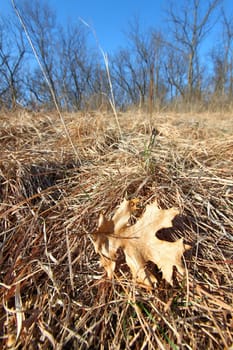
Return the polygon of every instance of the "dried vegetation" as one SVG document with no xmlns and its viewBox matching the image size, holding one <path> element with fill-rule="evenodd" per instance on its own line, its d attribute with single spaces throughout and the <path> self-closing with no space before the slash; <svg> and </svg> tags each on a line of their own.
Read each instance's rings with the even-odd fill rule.
<svg viewBox="0 0 233 350">
<path fill-rule="evenodd" d="M 68 114 L 63 117 L 79 156 L 77 160 L 56 114 L 36 114 L 20 111 L 16 113 L 2 113 L 0 117 L 0 200 L 1 231 L 0 238 L 0 344 L 0 348 L 38 349 L 229 349 L 233 344 L 233 143 L 233 124 L 231 115 L 155 115 L 150 119 L 140 112 L 128 112 L 118 116 L 121 127 L 121 135 L 116 127 L 114 116 L 102 113 Z M 98 262 L 99 258 L 95 253 L 89 234 L 95 230 L 100 212 L 104 211 L 109 218 L 124 197 L 138 197 L 146 204 L 157 198 L 160 208 L 178 207 L 182 213 L 174 222 L 174 229 L 161 230 L 157 235 L 163 239 L 174 240 L 181 237 L 193 248 L 185 254 L 186 277 L 182 278 L 174 270 L 174 287 L 170 286 L 163 280 L 156 266 L 150 266 L 159 281 L 157 289 L 149 290 L 133 284 L 129 269 L 121 263 L 112 280 L 108 280 Z M 125 259 L 119 251 L 119 259 Z"/>
</svg>

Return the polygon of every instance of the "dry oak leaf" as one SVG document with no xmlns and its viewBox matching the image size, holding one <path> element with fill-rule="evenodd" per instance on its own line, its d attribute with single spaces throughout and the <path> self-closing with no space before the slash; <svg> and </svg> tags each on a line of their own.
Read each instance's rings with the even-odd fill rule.
<svg viewBox="0 0 233 350">
<path fill-rule="evenodd" d="M 174 208 L 164 210 L 159 208 L 156 201 L 147 205 L 145 211 L 135 224 L 130 225 L 129 220 L 133 211 L 136 209 L 138 199 L 128 200 L 124 200 L 116 211 L 113 217 L 109 220 L 102 214 L 100 214 L 98 226 L 92 237 L 96 252 L 100 254 L 100 262 L 106 271 L 109 278 L 112 278 L 115 268 L 118 248 L 122 248 L 124 252 L 126 262 L 130 269 L 133 277 L 136 282 L 141 283 L 147 286 L 155 285 L 157 281 L 154 275 L 146 269 L 146 263 L 150 261 L 156 264 L 161 271 L 164 279 L 172 285 L 173 266 L 175 266 L 180 274 L 184 275 L 184 270 L 182 262 L 182 254 L 191 247 L 183 243 L 183 237 L 175 242 L 169 242 L 156 238 L 156 232 L 163 228 L 168 228 L 172 227 L 172 221 L 179 211 Z"/>
</svg>

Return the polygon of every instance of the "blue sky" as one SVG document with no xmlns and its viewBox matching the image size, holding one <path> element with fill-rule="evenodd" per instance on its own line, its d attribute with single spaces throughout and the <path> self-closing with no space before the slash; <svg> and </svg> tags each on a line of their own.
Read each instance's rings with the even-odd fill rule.
<svg viewBox="0 0 233 350">
<path fill-rule="evenodd" d="M 47 1 L 55 11 L 58 17 L 58 21 L 64 24 L 67 23 L 67 20 L 73 22 L 80 21 L 81 18 L 92 26 L 96 34 L 99 43 L 104 51 L 113 53 L 115 51 L 121 46 L 125 46 L 125 37 L 124 32 L 126 32 L 130 21 L 132 21 L 135 16 L 138 16 L 143 27 L 147 28 L 152 26 L 158 28 L 158 29 L 164 27 L 166 15 L 165 15 L 164 11 L 169 2 L 168 0 L 47 0 Z M 1 0 L 0 10 L 3 15 L 8 15 L 12 12 L 10 0 Z M 233 13 L 233 0 L 222 0 L 227 13 Z M 181 6 L 184 0 L 175 0 Z M 18 3 L 23 0 L 18 1 Z M 201 0 L 205 2 L 206 0 Z"/>
<path fill-rule="evenodd" d="M 80 17 L 92 26 L 96 33 L 100 44 L 105 51 L 111 51 L 118 48 L 119 46 L 123 45 L 125 39 L 124 34 L 128 27 L 129 21 L 133 19 L 134 16 L 139 16 L 144 23 L 152 25 L 160 22 L 161 11 L 164 1 L 160 0 L 82 0 L 50 0 L 51 2 L 57 10 L 59 18 L 65 20 L 65 18 L 69 18 L 73 21 L 79 21 Z"/>
<path fill-rule="evenodd" d="M 136 16 L 139 16 L 143 24 L 150 25 L 161 24 L 161 19 L 162 7 L 165 2 L 162 0 L 50 0 L 50 3 L 56 8 L 59 18 L 64 21 L 68 18 L 72 21 L 77 21 L 81 18 L 89 24 L 94 29 L 100 44 L 104 51 L 113 51 L 124 45 L 125 37 L 124 33 L 127 29 L 131 20 Z"/>
</svg>

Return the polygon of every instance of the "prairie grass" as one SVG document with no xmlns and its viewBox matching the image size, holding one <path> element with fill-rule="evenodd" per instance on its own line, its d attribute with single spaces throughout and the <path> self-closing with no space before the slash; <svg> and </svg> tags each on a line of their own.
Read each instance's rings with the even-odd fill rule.
<svg viewBox="0 0 233 350">
<path fill-rule="evenodd" d="M 19 111 L 14 113 L 1 113 L 0 118 L 0 215 L 1 219 L 0 248 L 0 348 L 5 349 L 191 349 L 229 349 L 233 344 L 233 138 L 233 124 L 231 115 L 156 114 L 149 118 L 140 111 L 129 111 L 118 115 L 121 134 L 111 113 L 94 112 L 64 115 L 64 120 L 71 139 L 78 153 L 78 160 L 56 113 L 33 113 Z M 186 277 L 182 278 L 174 271 L 174 287 L 167 285 L 154 265 L 150 266 L 160 278 L 157 289 L 147 290 L 133 283 L 123 255 L 119 252 L 119 263 L 113 280 L 108 280 L 99 264 L 99 258 L 95 253 L 90 237 L 97 224 L 99 214 L 102 210 L 110 216 L 125 196 L 141 198 L 144 204 L 156 197 L 162 208 L 177 206 L 182 214 L 176 219 L 172 230 L 162 230 L 157 234 L 160 238 L 174 240 L 181 236 L 193 247 L 185 256 Z"/>
</svg>

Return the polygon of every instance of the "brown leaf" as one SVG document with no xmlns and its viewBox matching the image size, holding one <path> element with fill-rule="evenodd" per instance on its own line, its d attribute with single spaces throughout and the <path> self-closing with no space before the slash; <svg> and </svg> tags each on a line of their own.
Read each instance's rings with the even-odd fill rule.
<svg viewBox="0 0 233 350">
<path fill-rule="evenodd" d="M 134 225 L 129 225 L 129 220 L 132 213 L 137 207 L 137 200 L 124 200 L 116 211 L 112 219 L 108 220 L 103 214 L 100 215 L 98 227 L 97 231 L 93 235 L 93 240 L 96 252 L 101 256 L 100 260 L 102 265 L 105 269 L 109 278 L 112 278 L 115 269 L 117 252 L 118 248 L 122 248 L 125 254 L 126 262 L 132 273 L 133 278 L 138 282 L 150 286 L 156 283 L 157 281 L 154 275 L 145 269 L 145 266 L 148 261 L 155 263 L 161 271 L 164 279 L 172 285 L 172 281 L 173 267 L 175 266 L 180 274 L 184 273 L 183 265 L 181 260 L 183 253 L 191 247 L 183 244 L 183 237 L 175 242 L 169 242 L 161 240 L 156 237 L 156 232 L 163 228 L 167 228 L 172 227 L 172 221 L 179 212 L 174 208 L 163 210 L 159 208 L 156 201 L 151 204 L 147 205 L 145 212 Z"/>
</svg>

